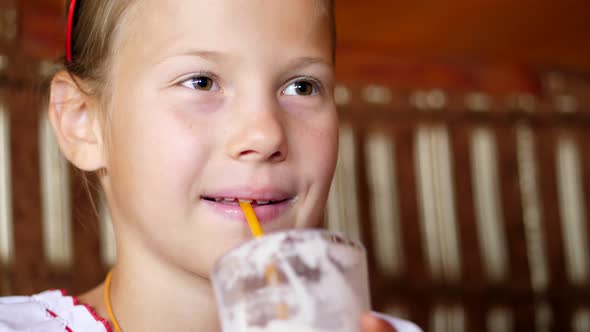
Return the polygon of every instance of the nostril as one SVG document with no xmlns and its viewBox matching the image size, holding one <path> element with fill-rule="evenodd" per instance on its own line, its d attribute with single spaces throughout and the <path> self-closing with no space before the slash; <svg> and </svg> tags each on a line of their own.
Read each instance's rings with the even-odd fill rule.
<svg viewBox="0 0 590 332">
<path fill-rule="evenodd" d="M 277 151 L 271 155 L 269 159 L 270 160 L 272 161 L 273 160 L 281 159 L 283 156 L 281 152 L 282 151 Z"/>
<path fill-rule="evenodd" d="M 264 155 L 254 150 L 248 150 L 246 151 L 242 151 L 239 155 L 240 158 L 249 158 L 247 159 L 254 158 L 260 158 Z M 279 160 L 283 158 L 283 153 L 280 151 L 276 151 L 265 160 L 272 161 Z"/>
</svg>

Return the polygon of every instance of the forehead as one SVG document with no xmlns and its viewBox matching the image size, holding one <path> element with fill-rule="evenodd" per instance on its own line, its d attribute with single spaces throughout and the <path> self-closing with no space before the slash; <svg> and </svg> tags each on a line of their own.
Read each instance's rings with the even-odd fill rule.
<svg viewBox="0 0 590 332">
<path fill-rule="evenodd" d="M 275 58 L 280 55 L 325 57 L 327 63 L 331 61 L 332 44 L 329 17 L 325 1 L 321 0 L 178 0 L 171 2 L 156 0 L 136 1 L 120 30 L 124 40 L 119 47 L 132 51 L 137 56 L 156 59 L 189 49 L 211 50 L 225 53 L 238 57 Z"/>
</svg>

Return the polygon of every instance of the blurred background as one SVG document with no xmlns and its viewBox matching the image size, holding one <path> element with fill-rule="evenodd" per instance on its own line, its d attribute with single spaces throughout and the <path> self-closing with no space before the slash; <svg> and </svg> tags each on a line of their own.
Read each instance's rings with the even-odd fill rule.
<svg viewBox="0 0 590 332">
<path fill-rule="evenodd" d="M 367 1 L 337 0 L 338 48 L 336 98 L 342 119 L 340 159 L 325 218 L 327 226 L 363 240 L 369 253 L 374 308 L 410 319 L 429 332 L 491 331 L 590 331 L 590 145 L 590 3 L 582 0 L 473 0 Z M 0 294 L 24 294 L 62 286 L 75 294 L 102 281 L 115 253 L 107 212 L 99 198 L 95 208 L 89 199 L 79 173 L 71 169 L 60 156 L 43 114 L 41 84 L 55 68 L 54 61 L 63 55 L 64 0 L 0 0 Z"/>
</svg>

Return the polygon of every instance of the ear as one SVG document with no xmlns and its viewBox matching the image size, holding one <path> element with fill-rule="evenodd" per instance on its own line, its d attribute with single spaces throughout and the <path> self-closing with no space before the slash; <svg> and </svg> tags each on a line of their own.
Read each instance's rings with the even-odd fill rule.
<svg viewBox="0 0 590 332">
<path fill-rule="evenodd" d="M 101 125 L 99 116 L 100 104 L 94 97 L 88 95 L 82 91 L 71 75 L 62 70 L 52 78 L 50 93 L 50 101 L 48 109 L 48 116 L 55 133 L 59 145 L 66 158 L 77 167 L 86 171 L 96 171 L 106 166 Z"/>
</svg>

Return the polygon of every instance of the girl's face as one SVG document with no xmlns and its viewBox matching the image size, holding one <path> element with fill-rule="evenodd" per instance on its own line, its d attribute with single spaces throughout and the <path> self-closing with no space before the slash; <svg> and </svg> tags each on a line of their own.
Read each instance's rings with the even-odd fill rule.
<svg viewBox="0 0 590 332">
<path fill-rule="evenodd" d="M 177 0 L 173 2 L 145 0 L 134 4 L 123 21 L 110 74 L 109 118 L 106 142 L 107 175 L 103 179 L 118 234 L 118 247 L 124 255 L 141 253 L 203 276 L 207 275 L 214 261 L 228 249 L 251 238 L 248 227 L 235 199 L 255 200 L 255 210 L 267 232 L 283 229 L 317 226 L 321 221 L 336 161 L 338 127 L 333 95 L 332 41 L 328 17 L 323 2 L 318 0 L 288 1 L 264 0 Z"/>
</svg>

